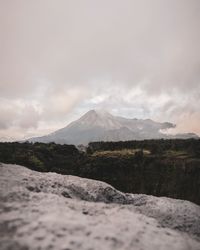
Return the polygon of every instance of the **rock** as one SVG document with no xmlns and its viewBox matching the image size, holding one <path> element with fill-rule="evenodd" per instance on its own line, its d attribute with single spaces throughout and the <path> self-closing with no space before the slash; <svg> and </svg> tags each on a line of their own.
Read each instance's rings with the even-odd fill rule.
<svg viewBox="0 0 200 250">
<path fill-rule="evenodd" d="M 166 198 L 164 197 L 160 198 L 144 195 L 125 194 L 102 182 L 71 176 L 65 176 L 53 173 L 40 173 L 25 168 L 21 166 L 1 164 L 0 171 L 0 249 L 66 249 L 96 250 L 115 249 L 144 249 L 153 250 L 157 249 L 168 250 L 178 249 L 185 250 L 192 249 L 196 250 L 200 249 L 200 207 L 190 202 Z"/>
</svg>

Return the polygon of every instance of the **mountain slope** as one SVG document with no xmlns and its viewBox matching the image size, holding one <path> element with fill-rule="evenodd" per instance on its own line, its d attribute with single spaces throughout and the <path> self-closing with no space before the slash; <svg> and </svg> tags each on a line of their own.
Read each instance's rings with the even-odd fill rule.
<svg viewBox="0 0 200 250">
<path fill-rule="evenodd" d="M 153 139 L 166 138 L 170 137 L 160 131 L 162 130 L 175 127 L 175 125 L 167 122 L 163 123 L 156 122 L 152 120 L 148 119 L 130 119 L 117 116 L 114 116 L 107 112 L 103 111 L 93 110 L 89 111 L 79 119 L 71 123 L 67 126 L 48 135 L 42 137 L 32 138 L 28 141 L 35 142 L 52 142 L 64 144 L 64 143 L 77 145 L 79 144 L 83 144 L 85 145 L 93 141 L 116 141 L 134 140 Z M 187 134 L 183 134 L 178 136 L 188 138 Z M 189 134 L 189 138 L 197 136 L 193 134 Z"/>
</svg>

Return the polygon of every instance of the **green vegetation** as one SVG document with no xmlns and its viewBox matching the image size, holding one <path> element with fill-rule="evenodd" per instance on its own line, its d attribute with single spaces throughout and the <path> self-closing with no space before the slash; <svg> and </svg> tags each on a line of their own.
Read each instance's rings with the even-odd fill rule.
<svg viewBox="0 0 200 250">
<path fill-rule="evenodd" d="M 89 153 L 109 150 L 110 151 L 129 149 L 143 149 L 150 151 L 152 155 L 162 155 L 166 153 L 167 152 L 171 152 L 173 155 L 173 152 L 183 152 L 191 156 L 195 157 L 200 155 L 200 140 L 194 139 L 186 139 L 188 140 L 180 139 L 169 139 L 167 140 L 161 139 L 159 140 L 150 140 L 134 141 L 130 141 L 108 142 L 93 142 L 89 143 L 88 149 L 87 149 Z"/>
<path fill-rule="evenodd" d="M 138 141 L 116 142 L 94 142 L 89 144 L 86 153 L 79 151 L 74 145 L 61 145 L 53 143 L 46 144 L 42 143 L 0 143 L 0 162 L 18 164 L 26 166 L 34 170 L 41 171 L 51 171 L 63 174 L 67 174 L 105 181 L 123 192 L 140 193 L 190 200 L 200 205 L 200 140 L 191 139 L 187 140 L 175 139 L 177 140 L 150 140 Z"/>
<path fill-rule="evenodd" d="M 92 154 L 93 157 L 103 156 L 112 157 L 128 157 L 136 155 L 137 153 L 141 151 L 141 149 L 123 149 L 119 150 L 113 150 L 97 151 Z M 148 155 L 151 153 L 149 150 L 142 150 L 143 154 Z"/>
<path fill-rule="evenodd" d="M 31 169 L 44 172 L 47 171 L 52 171 L 65 174 L 63 173 L 77 174 L 77 167 L 79 163 L 79 159 L 82 155 L 76 148 L 74 145 L 63 145 L 52 143 L 47 144 L 41 143 L 37 143 L 33 144 L 28 142 L 22 143 L 15 142 L 13 143 L 0 143 L 0 161 L 5 163 L 9 163 L 23 165 L 28 167 Z"/>
</svg>

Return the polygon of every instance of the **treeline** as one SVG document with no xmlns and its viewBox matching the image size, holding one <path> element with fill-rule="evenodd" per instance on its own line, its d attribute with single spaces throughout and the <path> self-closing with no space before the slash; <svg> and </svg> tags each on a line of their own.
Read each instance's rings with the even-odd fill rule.
<svg viewBox="0 0 200 250">
<path fill-rule="evenodd" d="M 155 140 L 151 139 L 153 140 L 145 140 L 137 141 L 139 140 L 129 141 L 107 142 L 93 142 L 89 143 L 87 150 L 88 153 L 93 153 L 97 151 L 105 151 L 109 150 L 113 151 L 115 150 L 130 149 L 144 149 L 148 150 L 153 154 L 161 154 L 168 150 L 181 151 L 185 151 L 189 153 L 194 156 L 199 156 L 200 154 L 200 140 L 198 139 L 163 139 Z"/>
<path fill-rule="evenodd" d="M 74 145 L 63 145 L 52 143 L 44 144 L 46 143 L 31 143 L 27 142 L 23 143 L 14 142 L 12 143 L 0 143 L 0 162 L 16 164 L 26 166 L 34 170 L 41 171 L 54 171 L 60 173 L 77 174 L 77 168 L 80 159 L 82 155 Z"/>
<path fill-rule="evenodd" d="M 88 157 L 86 162 L 84 164 L 85 171 L 81 172 L 85 177 L 104 181 L 112 185 L 123 192 L 132 193 L 142 193 L 150 195 L 170 197 L 179 199 L 190 200 L 200 205 L 200 158 L 162 157 L 162 156 L 139 154 L 141 155 L 134 155 L 130 157 L 119 157 L 95 156 Z"/>
<path fill-rule="evenodd" d="M 124 192 L 135 193 L 142 193 L 159 196 L 165 196 L 169 197 L 190 200 L 200 205 L 200 140 L 191 139 L 189 140 L 150 140 L 138 141 L 116 142 L 100 142 L 90 143 L 86 152 L 81 152 L 73 145 L 61 145 L 53 143 L 10 143 L 0 143 L 0 162 L 16 164 L 22 165 L 34 170 L 46 172 L 50 171 L 65 174 L 74 175 L 104 181 L 112 185 L 116 188 Z M 122 154 L 117 157 L 111 152 L 115 150 L 123 150 L 126 149 L 140 149 L 135 153 L 127 155 Z M 99 151 L 110 151 L 111 154 L 98 154 Z M 150 154 L 141 153 L 144 150 L 149 150 Z M 179 150 L 185 152 L 184 155 L 179 154 Z M 172 151 L 168 154 L 166 154 L 167 151 Z"/>
</svg>

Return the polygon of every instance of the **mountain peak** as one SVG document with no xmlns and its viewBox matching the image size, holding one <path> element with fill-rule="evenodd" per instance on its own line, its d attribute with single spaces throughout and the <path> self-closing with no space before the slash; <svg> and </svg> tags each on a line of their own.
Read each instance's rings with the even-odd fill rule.
<svg viewBox="0 0 200 250">
<path fill-rule="evenodd" d="M 97 114 L 101 116 L 112 116 L 107 110 L 103 109 L 96 109 L 94 110 L 96 113 Z"/>
<path fill-rule="evenodd" d="M 82 123 L 80 124 L 86 126 L 88 125 L 89 127 L 93 126 L 102 127 L 106 129 L 106 130 L 111 129 L 115 129 L 120 127 L 118 123 L 115 119 L 115 117 L 106 111 L 101 109 L 97 109 L 99 110 L 91 110 L 89 111 L 80 118 L 77 122 Z"/>
<path fill-rule="evenodd" d="M 94 116 L 94 115 L 103 117 L 108 116 L 106 117 L 110 116 L 111 117 L 112 116 L 109 112 L 104 109 L 93 109 L 89 111 L 82 116 L 82 117 L 87 116 Z"/>
<path fill-rule="evenodd" d="M 29 141 L 33 141 L 49 142 L 53 141 L 57 143 L 78 144 L 86 145 L 90 142 L 95 141 L 110 141 L 139 140 L 148 139 L 171 138 L 190 138 L 195 136 L 190 134 L 182 135 L 169 135 L 161 132 L 164 129 L 174 128 L 174 124 L 168 123 L 161 123 L 148 119 L 145 120 L 141 119 L 130 119 L 118 116 L 114 116 L 105 110 L 99 109 L 92 109 L 86 113 L 81 117 L 77 120 L 71 123 L 62 129 L 58 130 L 53 133 L 43 137 L 39 138 L 33 138 Z"/>
<path fill-rule="evenodd" d="M 91 110 L 84 114 L 79 120 L 80 121 L 93 120 L 104 119 L 102 120 L 110 119 L 114 118 L 114 116 L 110 114 L 110 113 L 105 110 L 101 109 L 94 109 L 92 110 Z"/>
</svg>

